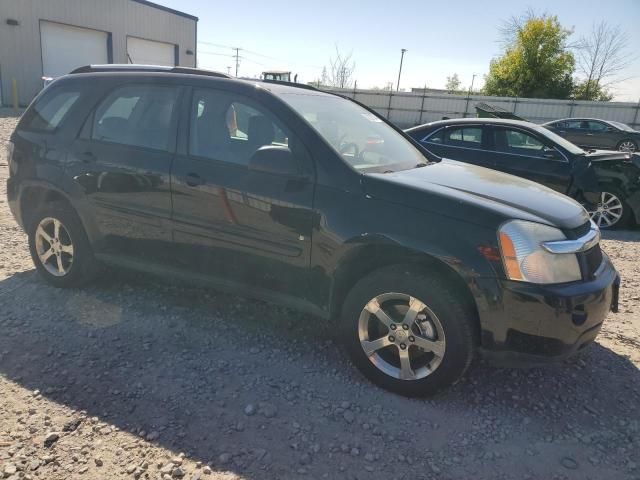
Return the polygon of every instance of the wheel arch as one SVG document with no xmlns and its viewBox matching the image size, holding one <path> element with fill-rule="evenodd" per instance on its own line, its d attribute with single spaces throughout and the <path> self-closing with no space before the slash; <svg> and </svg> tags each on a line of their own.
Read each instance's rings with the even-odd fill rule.
<svg viewBox="0 0 640 480">
<path fill-rule="evenodd" d="M 333 276 L 330 300 L 330 317 L 334 322 L 339 315 L 344 301 L 348 293 L 359 280 L 379 269 L 395 265 L 406 265 L 410 268 L 437 275 L 451 286 L 467 308 L 472 311 L 475 318 L 474 326 L 477 342 L 479 343 L 481 324 L 477 304 L 469 285 L 465 279 L 464 274 L 438 257 L 432 255 L 396 245 L 388 244 L 371 244 L 354 249 L 344 256 Z"/>
<path fill-rule="evenodd" d="M 32 183 L 23 186 L 20 192 L 19 201 L 19 210 L 22 224 L 26 230 L 30 224 L 32 216 L 41 205 L 54 202 L 63 204 L 75 210 L 72 202 L 66 193 L 52 185 L 40 183 Z"/>
<path fill-rule="evenodd" d="M 33 181 L 23 184 L 19 191 L 18 202 L 20 219 L 19 222 L 26 232 L 31 222 L 31 216 L 41 205 L 45 205 L 49 202 L 55 202 L 72 210 L 78 217 L 89 239 L 92 244 L 100 238 L 99 229 L 91 217 L 91 212 L 83 209 L 83 201 L 75 198 L 66 191 L 50 183 Z"/>
</svg>

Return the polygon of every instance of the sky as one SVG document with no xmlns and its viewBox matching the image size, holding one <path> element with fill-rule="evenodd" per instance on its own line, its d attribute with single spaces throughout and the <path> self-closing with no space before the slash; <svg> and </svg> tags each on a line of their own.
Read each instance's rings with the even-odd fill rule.
<svg viewBox="0 0 640 480">
<path fill-rule="evenodd" d="M 573 40 L 589 33 L 594 23 L 603 20 L 627 32 L 629 40 L 629 66 L 621 76 L 624 80 L 613 89 L 616 101 L 640 101 L 640 0 L 541 0 L 531 1 L 509 0 L 457 0 L 453 2 L 406 0 L 399 4 L 374 0 L 356 2 L 333 0 L 318 2 L 282 0 L 249 0 L 233 3 L 208 0 L 154 0 L 158 3 L 199 17 L 198 30 L 198 67 L 236 73 L 232 47 L 240 48 L 239 76 L 256 77 L 264 70 L 281 69 L 297 73 L 299 82 L 315 81 L 321 76 L 323 65 L 328 67 L 337 47 L 344 54 L 351 54 L 355 64 L 354 78 L 359 88 L 385 87 L 391 81 L 396 88 L 401 50 L 406 49 L 399 88 L 409 90 L 414 87 L 444 88 L 448 76 L 457 73 L 464 88 L 469 88 L 475 73 L 474 90 L 481 88 L 491 59 L 501 53 L 499 29 L 502 20 L 522 13 L 532 6 L 537 11 L 557 15 L 562 25 L 574 30 Z"/>
</svg>

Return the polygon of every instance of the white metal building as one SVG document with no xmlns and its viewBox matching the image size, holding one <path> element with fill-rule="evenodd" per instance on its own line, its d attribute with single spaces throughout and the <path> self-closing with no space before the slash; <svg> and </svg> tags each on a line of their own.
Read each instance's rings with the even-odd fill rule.
<svg viewBox="0 0 640 480">
<path fill-rule="evenodd" d="M 25 106 L 43 87 L 42 77 L 55 77 L 65 74 L 79 66 L 90 64 L 130 63 L 196 67 L 197 17 L 144 0 L 0 0 L 0 103 L 7 105 L 12 102 L 14 79 L 20 104 Z"/>
</svg>

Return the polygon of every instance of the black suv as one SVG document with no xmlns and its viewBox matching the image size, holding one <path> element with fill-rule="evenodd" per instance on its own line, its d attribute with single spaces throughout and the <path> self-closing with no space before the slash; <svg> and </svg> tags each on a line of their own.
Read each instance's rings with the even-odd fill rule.
<svg viewBox="0 0 640 480">
<path fill-rule="evenodd" d="M 370 109 L 339 96 L 297 86 L 139 68 L 94 67 L 57 79 L 33 101 L 10 138 L 8 198 L 12 213 L 28 234 L 30 250 L 37 269 L 50 284 L 62 287 L 83 285 L 106 263 L 158 274 L 165 278 L 189 280 L 291 306 L 335 322 L 353 361 L 366 376 L 383 387 L 408 395 L 427 395 L 460 379 L 478 350 L 503 361 L 561 359 L 594 340 L 608 311 L 617 307 L 618 274 L 599 246 L 600 233 L 579 203 L 535 183 L 484 168 L 434 157 Z"/>
</svg>

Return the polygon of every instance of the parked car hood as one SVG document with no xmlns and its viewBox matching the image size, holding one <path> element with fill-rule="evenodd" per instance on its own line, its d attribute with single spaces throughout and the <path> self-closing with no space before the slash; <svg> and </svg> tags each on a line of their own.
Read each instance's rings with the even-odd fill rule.
<svg viewBox="0 0 640 480">
<path fill-rule="evenodd" d="M 586 157 L 591 161 L 609 161 L 614 160 L 621 161 L 628 161 L 632 158 L 632 154 L 625 152 L 610 150 L 591 150 L 586 153 Z"/>
<path fill-rule="evenodd" d="M 480 222 L 479 211 L 497 214 L 504 219 L 517 218 L 544 223 L 565 229 L 577 228 L 588 221 L 588 215 L 582 206 L 568 197 L 541 185 L 522 178 L 485 168 L 456 161 L 444 159 L 440 162 L 430 164 L 424 167 L 383 174 L 366 174 L 363 181 L 366 194 L 371 196 L 463 219 L 472 222 Z"/>
</svg>

